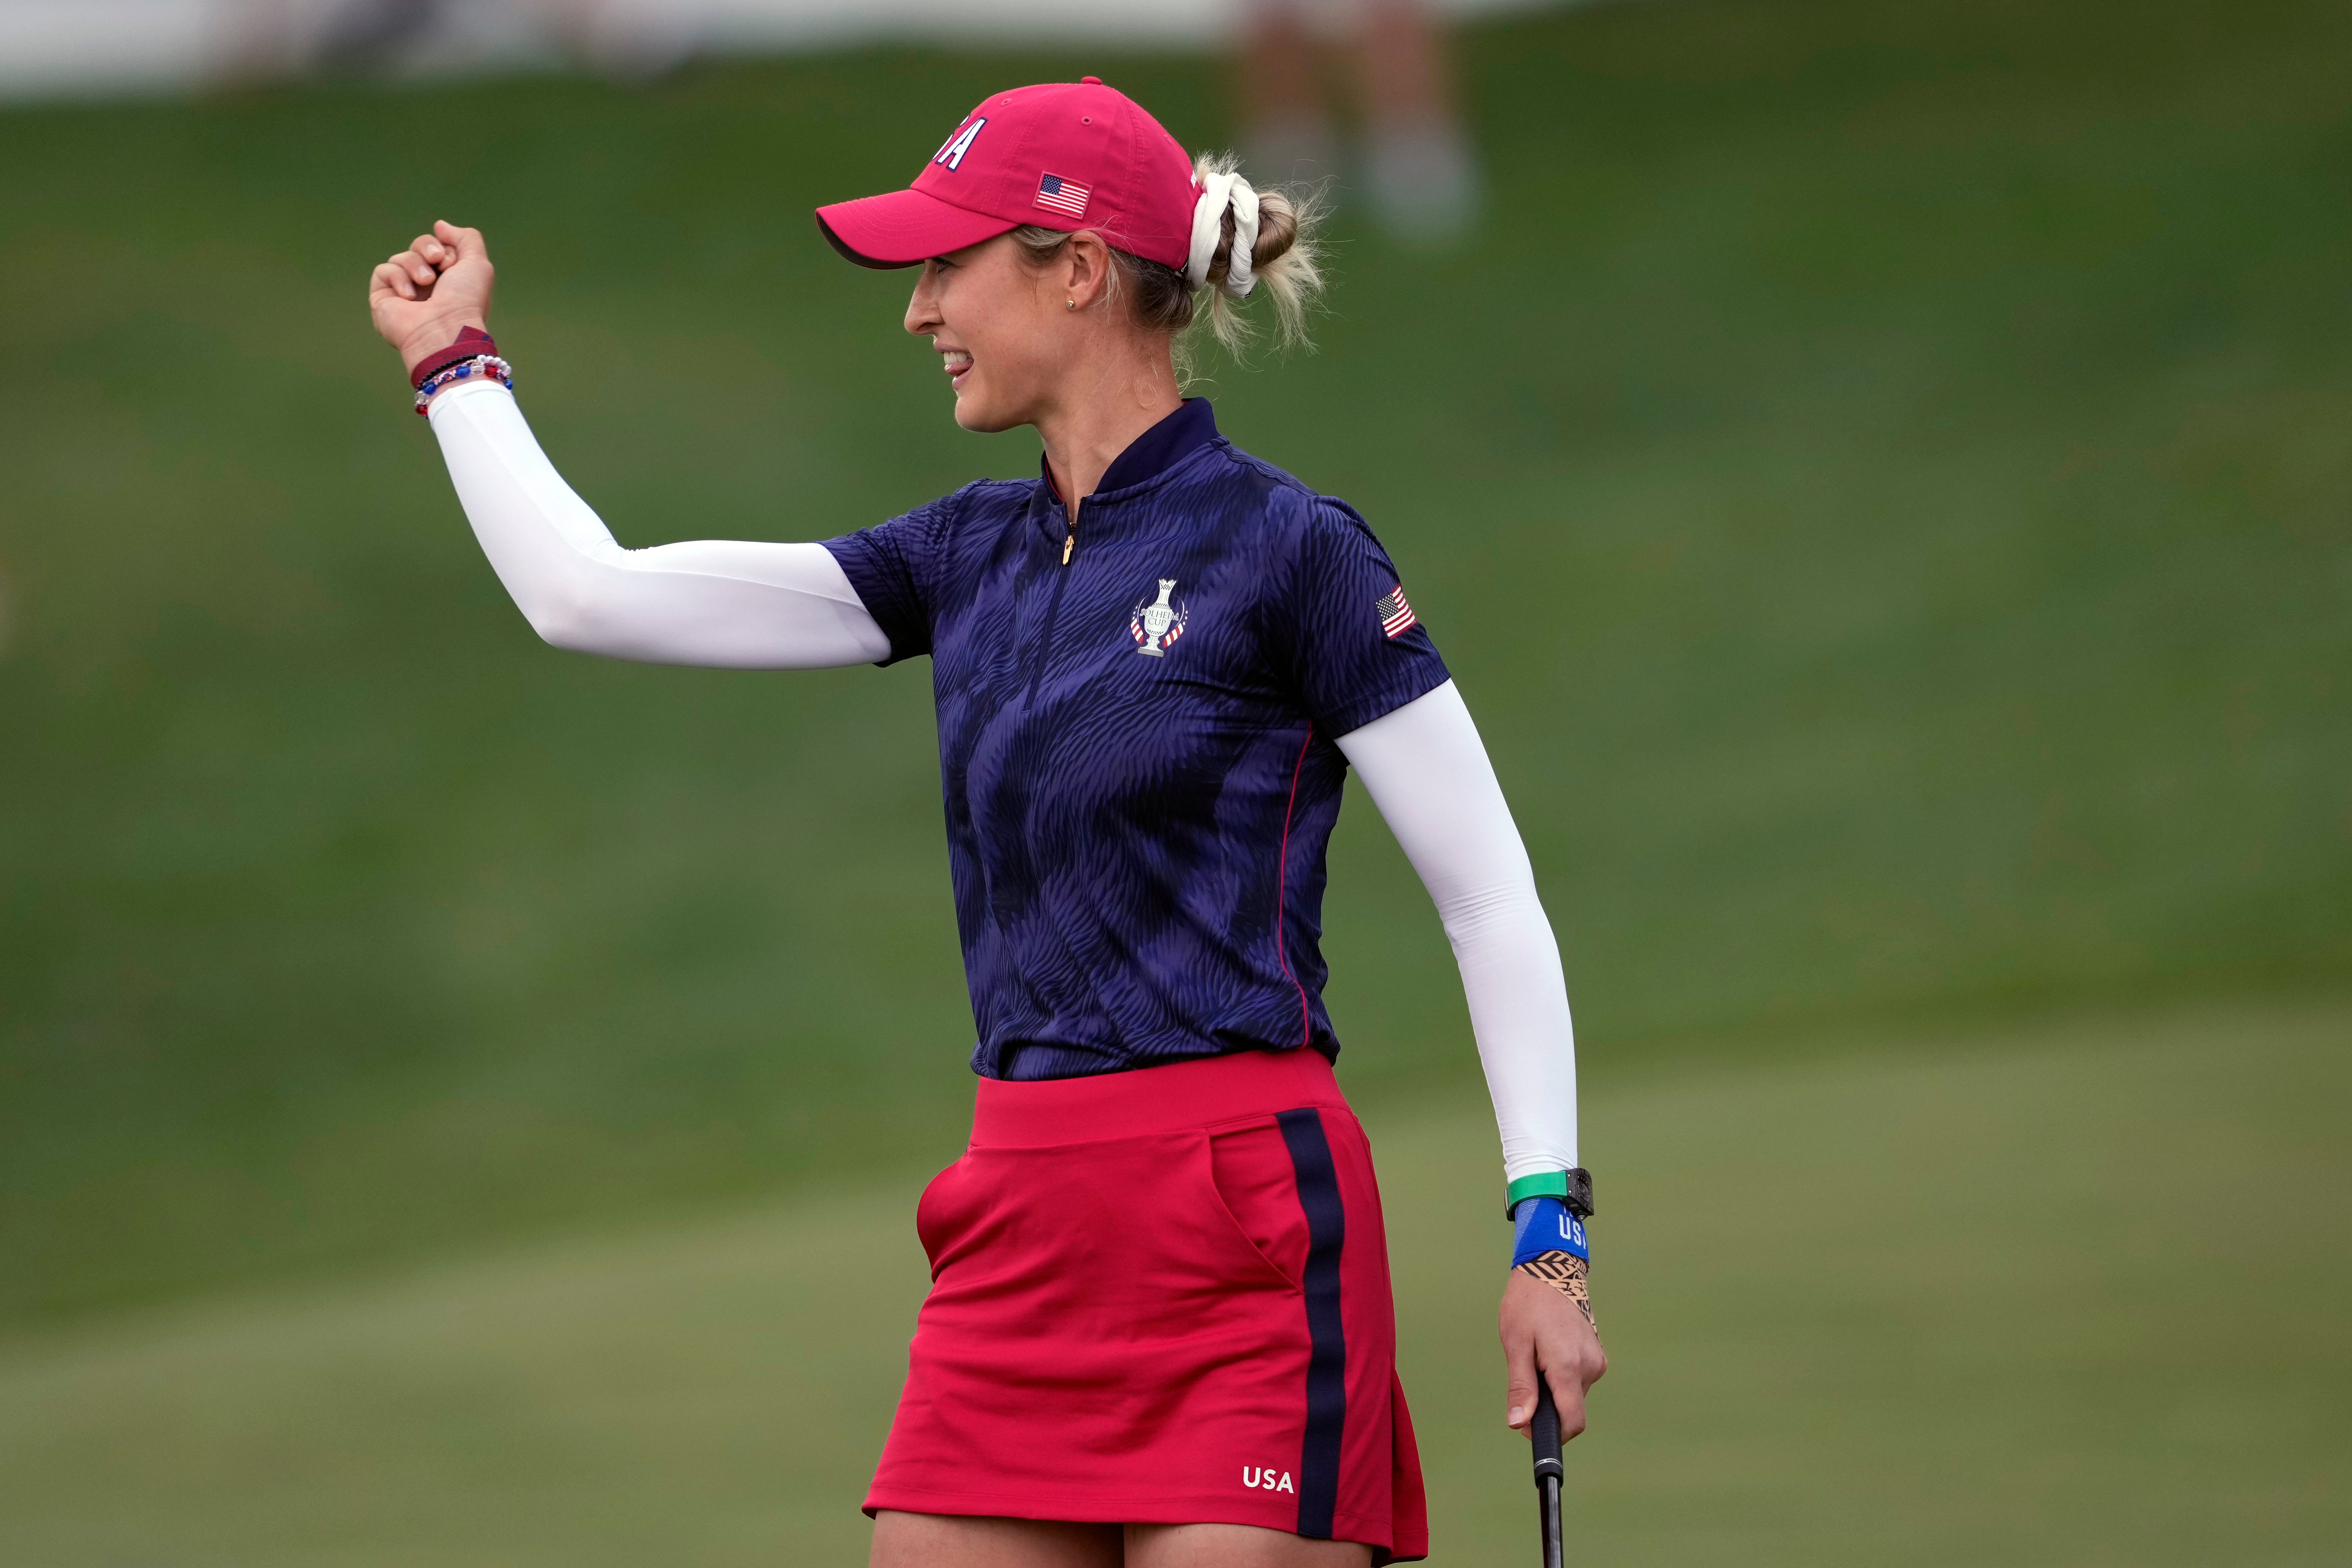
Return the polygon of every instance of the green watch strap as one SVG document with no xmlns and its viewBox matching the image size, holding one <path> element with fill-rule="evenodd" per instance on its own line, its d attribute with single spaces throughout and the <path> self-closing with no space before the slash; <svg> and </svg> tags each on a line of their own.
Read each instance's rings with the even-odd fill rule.
<svg viewBox="0 0 2352 1568">
<path fill-rule="evenodd" d="M 1510 1218 L 1518 1203 L 1531 1197 L 1550 1196 L 1558 1198 L 1580 1219 L 1592 1215 L 1592 1184 L 1589 1173 L 1580 1167 L 1565 1171 L 1536 1173 L 1507 1183 L 1506 1217 Z"/>
</svg>

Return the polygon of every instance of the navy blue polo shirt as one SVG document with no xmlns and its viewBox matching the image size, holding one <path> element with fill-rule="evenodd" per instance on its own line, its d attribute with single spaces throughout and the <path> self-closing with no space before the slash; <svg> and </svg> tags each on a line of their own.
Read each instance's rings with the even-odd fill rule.
<svg viewBox="0 0 2352 1568">
<path fill-rule="evenodd" d="M 972 1065 L 982 1076 L 1024 1080 L 1079 1077 L 1243 1049 L 1339 1048 L 1320 994 L 1328 972 L 1319 950 L 1327 846 L 1341 804 L 1346 764 L 1335 739 L 1438 687 L 1448 673 L 1427 632 L 1414 619 L 1388 556 L 1359 515 L 1219 437 L 1208 402 L 1193 399 L 1134 441 L 1084 501 L 1066 566 L 1067 513 L 1048 479 L 978 482 L 884 524 L 826 542 L 898 658 L 931 656 L 954 900 L 979 1038 Z"/>
</svg>

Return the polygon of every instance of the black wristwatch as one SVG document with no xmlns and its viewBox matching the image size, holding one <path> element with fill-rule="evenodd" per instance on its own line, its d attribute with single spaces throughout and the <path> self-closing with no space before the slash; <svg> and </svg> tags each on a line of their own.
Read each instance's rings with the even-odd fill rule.
<svg viewBox="0 0 2352 1568">
<path fill-rule="evenodd" d="M 1510 1182 L 1507 1188 L 1506 1218 L 1512 1218 L 1517 1205 L 1528 1198 L 1549 1196 L 1559 1199 L 1567 1209 L 1579 1219 L 1588 1218 L 1594 1213 L 1591 1179 L 1589 1172 L 1580 1167 L 1562 1172 L 1538 1173 Z"/>
</svg>

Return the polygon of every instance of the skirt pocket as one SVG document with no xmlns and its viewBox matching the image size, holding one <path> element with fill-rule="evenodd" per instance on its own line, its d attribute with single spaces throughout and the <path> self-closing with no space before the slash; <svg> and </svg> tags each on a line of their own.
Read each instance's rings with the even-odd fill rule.
<svg viewBox="0 0 2352 1568">
<path fill-rule="evenodd" d="M 1309 1240 L 1307 1221 L 1298 1196 L 1296 1174 L 1288 1148 L 1277 1124 L 1271 1121 L 1206 1134 L 1213 1199 L 1253 1253 L 1290 1291 L 1301 1290 Z"/>
<path fill-rule="evenodd" d="M 965 1180 L 967 1158 L 961 1158 L 933 1177 L 919 1197 L 915 1215 L 916 1232 L 935 1280 L 959 1239 L 970 1230 L 972 1221 L 971 1196 Z"/>
</svg>

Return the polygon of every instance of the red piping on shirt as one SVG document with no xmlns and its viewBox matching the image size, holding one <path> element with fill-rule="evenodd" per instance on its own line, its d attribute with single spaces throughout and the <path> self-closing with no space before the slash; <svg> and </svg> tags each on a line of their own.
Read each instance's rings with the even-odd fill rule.
<svg viewBox="0 0 2352 1568">
<path fill-rule="evenodd" d="M 1311 1043 L 1311 1014 L 1303 985 L 1288 966 L 1285 936 L 1286 907 L 1287 838 L 1295 808 L 1297 786 L 1312 737 L 1313 730 L 1311 721 L 1295 765 L 1282 837 L 1281 858 L 1278 868 L 1276 923 L 1277 958 L 1286 977 L 1290 978 L 1299 994 L 1302 1016 L 1302 1046 Z"/>
</svg>

